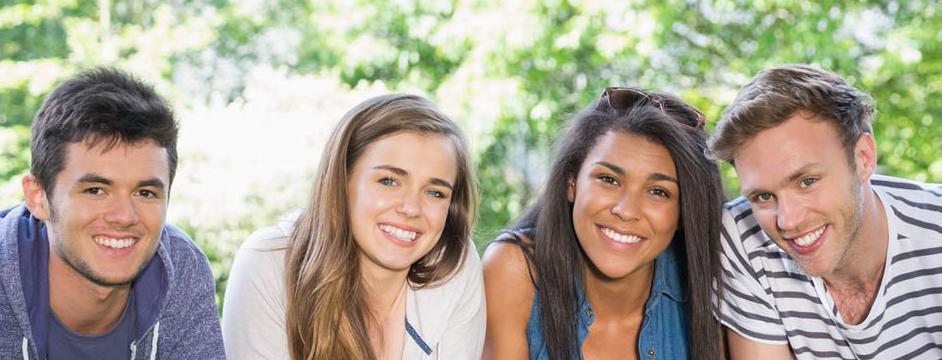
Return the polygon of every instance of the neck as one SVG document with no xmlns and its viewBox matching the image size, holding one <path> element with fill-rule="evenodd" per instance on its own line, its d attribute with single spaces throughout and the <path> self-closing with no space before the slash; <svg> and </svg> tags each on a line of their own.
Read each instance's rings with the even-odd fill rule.
<svg viewBox="0 0 942 360">
<path fill-rule="evenodd" d="M 101 334 L 110 330 L 119 320 L 124 310 L 128 298 L 130 285 L 116 286 L 102 286 L 92 282 L 77 272 L 60 258 L 55 249 L 50 248 L 49 267 L 49 300 L 52 311 L 62 324 L 72 331 L 85 336 Z"/>
<path fill-rule="evenodd" d="M 404 271 L 392 271 L 381 268 L 362 258 L 360 264 L 360 271 L 364 284 L 366 305 L 375 318 L 380 321 L 385 321 L 387 316 L 395 306 L 404 296 L 407 283 L 408 270 Z"/>
<path fill-rule="evenodd" d="M 589 267 L 584 270 L 586 295 L 593 307 L 597 319 L 622 319 L 643 314 L 644 307 L 649 297 L 653 282 L 654 268 L 654 263 L 652 262 L 624 277 L 616 279 L 609 278 L 603 275 L 595 269 Z"/>
<path fill-rule="evenodd" d="M 840 266 L 831 275 L 824 278 L 827 285 L 834 288 L 875 289 L 881 281 L 888 250 L 888 222 L 886 213 L 881 200 L 869 185 L 869 182 L 865 182 L 862 187 L 863 194 L 863 214 L 860 226 L 855 238 L 850 239 L 851 244 Z"/>
</svg>

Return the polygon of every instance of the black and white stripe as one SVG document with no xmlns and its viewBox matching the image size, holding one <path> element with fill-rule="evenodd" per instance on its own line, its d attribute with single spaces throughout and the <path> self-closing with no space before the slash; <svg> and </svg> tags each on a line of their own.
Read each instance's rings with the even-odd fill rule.
<svg viewBox="0 0 942 360">
<path fill-rule="evenodd" d="M 867 318 L 859 325 L 844 324 L 821 280 L 804 274 L 795 262 L 760 230 L 748 202 L 738 199 L 727 204 L 724 214 L 724 230 L 721 238 L 723 251 L 723 298 L 718 301 L 718 318 L 723 324 L 745 337 L 757 342 L 772 344 L 788 344 L 798 359 L 942 359 L 942 186 L 925 184 L 884 176 L 874 176 L 870 183 L 882 200 L 888 218 L 889 242 L 886 268 L 880 290 Z"/>
</svg>

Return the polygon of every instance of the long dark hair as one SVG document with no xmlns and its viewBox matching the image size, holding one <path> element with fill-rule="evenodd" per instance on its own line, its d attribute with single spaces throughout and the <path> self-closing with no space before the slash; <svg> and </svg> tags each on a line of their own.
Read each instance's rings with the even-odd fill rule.
<svg viewBox="0 0 942 360">
<path fill-rule="evenodd" d="M 539 312 L 544 340 L 552 359 L 573 359 L 579 352 L 576 340 L 576 287 L 581 278 L 584 261 L 588 261 L 581 249 L 573 227 L 572 206 L 567 197 L 568 180 L 576 177 L 583 162 L 601 136 L 614 131 L 642 136 L 665 147 L 675 163 L 680 189 L 680 222 L 671 243 L 678 249 L 682 274 L 687 280 L 686 289 L 689 318 L 687 332 L 691 334 L 689 352 L 692 358 L 715 359 L 720 357 L 721 327 L 712 315 L 711 290 L 719 269 L 718 249 L 721 224 L 721 207 L 725 198 L 717 165 L 705 155 L 707 135 L 702 126 L 702 114 L 672 95 L 645 93 L 638 100 L 617 109 L 607 101 L 601 101 L 576 115 L 571 121 L 557 146 L 552 167 L 543 191 L 538 199 L 511 228 L 516 231 L 523 231 L 532 233 L 533 264 L 537 271 L 536 289 L 541 306 Z"/>
</svg>

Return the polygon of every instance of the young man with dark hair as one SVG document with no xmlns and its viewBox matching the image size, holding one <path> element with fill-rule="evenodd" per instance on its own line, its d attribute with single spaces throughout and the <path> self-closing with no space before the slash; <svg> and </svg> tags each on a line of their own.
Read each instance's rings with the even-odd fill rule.
<svg viewBox="0 0 942 360">
<path fill-rule="evenodd" d="M 805 65 L 790 65 L 762 71 L 740 93 L 719 122 L 710 143 L 712 154 L 733 164 L 740 181 L 743 197 L 726 204 L 722 241 L 724 274 L 717 316 L 727 329 L 729 351 L 732 359 L 942 359 L 942 260 L 942 187 L 875 174 L 878 156 L 871 129 L 872 99 L 833 73 Z"/>
<path fill-rule="evenodd" d="M 0 351 L 4 358 L 33 359 L 225 359 L 214 295 L 214 280 L 205 255 L 184 233 L 164 223 L 177 160 L 176 145 L 178 128 L 171 110 L 151 87 L 116 69 L 100 68 L 83 73 L 63 83 L 50 94 L 34 120 L 32 128 L 30 173 L 21 180 L 26 203 L 0 212 Z"/>
</svg>

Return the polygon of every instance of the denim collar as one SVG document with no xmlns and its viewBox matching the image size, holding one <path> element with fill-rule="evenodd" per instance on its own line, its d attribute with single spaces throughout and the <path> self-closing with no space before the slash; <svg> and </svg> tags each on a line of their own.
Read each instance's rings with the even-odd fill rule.
<svg viewBox="0 0 942 360">
<path fill-rule="evenodd" d="M 663 298 L 669 299 L 678 303 L 685 302 L 684 291 L 685 284 L 680 275 L 680 266 L 678 258 L 678 246 L 676 241 L 671 243 L 664 251 L 655 258 L 654 263 L 655 271 L 649 298 L 645 305 L 645 315 Z M 581 279 L 576 279 L 578 312 L 577 317 L 586 328 L 594 321 L 594 311 L 586 296 L 585 289 Z"/>
</svg>

